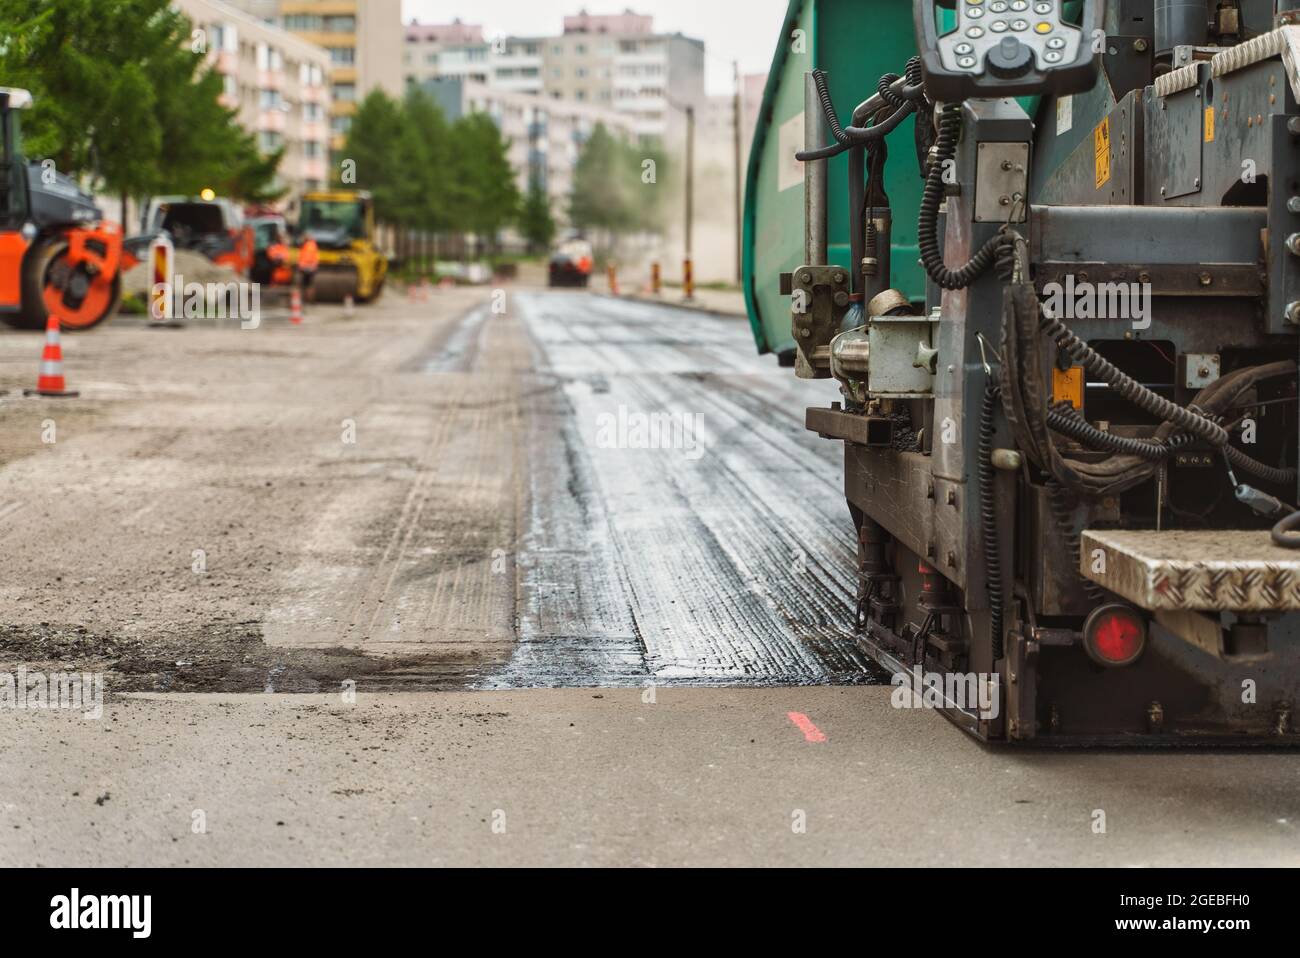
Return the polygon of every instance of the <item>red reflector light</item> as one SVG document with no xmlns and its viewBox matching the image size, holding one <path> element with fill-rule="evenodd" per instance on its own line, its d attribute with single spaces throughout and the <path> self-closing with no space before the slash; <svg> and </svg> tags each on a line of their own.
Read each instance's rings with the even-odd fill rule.
<svg viewBox="0 0 1300 958">
<path fill-rule="evenodd" d="M 1145 620 L 1134 610 L 1126 605 L 1112 604 L 1100 607 L 1092 612 L 1085 623 L 1083 631 L 1083 642 L 1085 650 L 1092 659 L 1103 666 L 1116 667 L 1131 665 L 1139 659 L 1144 651 L 1147 633 Z"/>
</svg>

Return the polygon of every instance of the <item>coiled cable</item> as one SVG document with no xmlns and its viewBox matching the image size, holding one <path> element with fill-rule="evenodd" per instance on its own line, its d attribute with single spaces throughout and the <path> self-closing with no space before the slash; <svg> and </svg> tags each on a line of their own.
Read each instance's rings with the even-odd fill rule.
<svg viewBox="0 0 1300 958">
<path fill-rule="evenodd" d="M 1221 449 L 1234 466 L 1249 474 L 1268 482 L 1281 484 L 1296 482 L 1296 469 L 1273 467 L 1254 459 L 1231 445 L 1229 432 L 1219 423 L 1191 408 L 1183 407 L 1160 396 L 1120 370 L 1090 347 L 1059 320 L 1040 312 L 1040 328 L 1055 342 L 1060 350 L 1109 385 L 1118 395 L 1161 420 L 1172 424 L 1178 429 Z"/>
<path fill-rule="evenodd" d="M 1048 426 L 1055 431 L 1091 448 L 1126 455 L 1133 455 L 1151 462 L 1158 462 L 1167 458 L 1174 452 L 1197 440 L 1195 436 L 1185 433 L 1178 434 L 1165 441 L 1125 437 L 1098 429 L 1079 415 L 1069 403 L 1060 403 L 1047 409 L 1046 419 Z"/>
<path fill-rule="evenodd" d="M 1049 497 L 1050 509 L 1062 536 L 1085 594 L 1095 603 L 1103 602 L 1105 594 L 1100 586 L 1083 576 L 1080 571 L 1081 559 L 1081 537 L 1075 529 L 1074 511 L 1067 488 L 1054 478 L 1048 478 L 1046 485 Z"/>
<path fill-rule="evenodd" d="M 999 530 L 996 504 L 995 471 L 992 461 L 995 411 L 1001 404 L 1001 391 L 994 376 L 989 375 L 986 383 L 979 426 L 978 445 L 978 474 L 980 501 L 980 516 L 986 583 L 989 604 L 993 662 L 1002 659 L 1004 652 L 1003 624 L 1004 620 L 1004 586 L 1002 572 Z"/>
<path fill-rule="evenodd" d="M 968 286 L 997 260 L 1001 265 L 1006 263 L 1006 256 L 999 251 L 1009 243 L 1008 235 L 1002 231 L 992 237 L 961 267 L 953 269 L 946 266 L 938 233 L 938 215 L 944 192 L 943 178 L 946 165 L 955 155 L 961 128 L 961 104 L 946 104 L 940 114 L 934 159 L 926 175 L 918 220 L 918 242 L 923 265 L 930 278 L 943 289 L 955 290 Z"/>
</svg>

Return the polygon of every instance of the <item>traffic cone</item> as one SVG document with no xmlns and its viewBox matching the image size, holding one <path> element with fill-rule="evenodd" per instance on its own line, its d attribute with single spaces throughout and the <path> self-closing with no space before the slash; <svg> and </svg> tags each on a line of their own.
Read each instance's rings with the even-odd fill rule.
<svg viewBox="0 0 1300 958">
<path fill-rule="evenodd" d="M 63 369 L 63 359 L 60 340 L 60 323 L 56 316 L 50 315 L 47 321 L 46 336 L 37 388 L 33 390 L 25 390 L 25 395 L 39 395 L 49 397 L 77 397 L 80 392 L 67 390 Z"/>
<path fill-rule="evenodd" d="M 301 325 L 303 322 L 302 299 L 301 290 L 295 286 L 291 292 L 291 313 L 290 320 L 293 325 Z"/>
<path fill-rule="evenodd" d="M 345 318 L 350 318 L 353 316 L 355 303 L 354 298 L 351 294 L 347 294 L 344 299 L 344 314 Z"/>
</svg>

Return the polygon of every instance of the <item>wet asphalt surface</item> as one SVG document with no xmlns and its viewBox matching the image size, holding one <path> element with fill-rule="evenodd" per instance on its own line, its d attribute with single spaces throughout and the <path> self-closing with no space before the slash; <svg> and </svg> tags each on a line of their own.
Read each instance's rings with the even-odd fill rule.
<svg viewBox="0 0 1300 958">
<path fill-rule="evenodd" d="M 529 408 L 529 510 L 518 561 L 518 648 L 505 667 L 479 683 L 488 688 L 667 682 L 761 685 L 866 681 L 872 670 L 844 626 L 851 621 L 853 542 L 841 490 L 840 449 L 803 429 L 803 407 L 834 393 L 825 383 L 801 383 L 769 357 L 756 357 L 744 321 L 667 307 L 577 294 L 520 294 L 515 304 L 533 347 L 539 390 Z"/>
</svg>

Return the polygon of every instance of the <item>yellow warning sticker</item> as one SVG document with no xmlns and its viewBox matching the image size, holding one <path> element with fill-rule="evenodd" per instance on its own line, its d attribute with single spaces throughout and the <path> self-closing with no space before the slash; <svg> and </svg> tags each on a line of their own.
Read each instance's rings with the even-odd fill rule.
<svg viewBox="0 0 1300 958">
<path fill-rule="evenodd" d="M 1205 108 L 1204 119 L 1204 142 L 1209 143 L 1213 142 L 1215 138 L 1215 114 L 1213 105 Z"/>
<path fill-rule="evenodd" d="M 1109 180 L 1111 175 L 1110 162 L 1110 146 L 1111 142 L 1108 116 L 1094 129 L 1095 188 L 1100 190 Z"/>
</svg>

